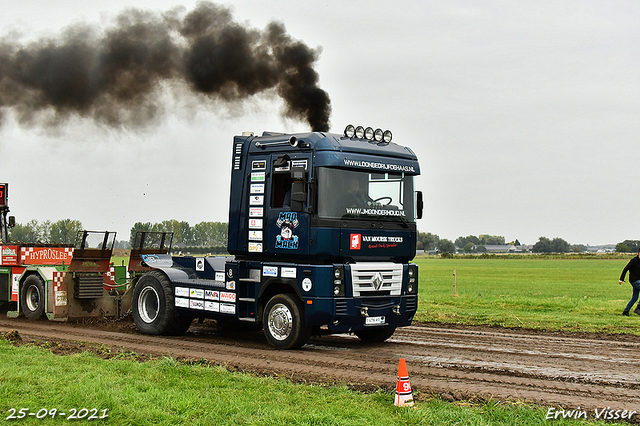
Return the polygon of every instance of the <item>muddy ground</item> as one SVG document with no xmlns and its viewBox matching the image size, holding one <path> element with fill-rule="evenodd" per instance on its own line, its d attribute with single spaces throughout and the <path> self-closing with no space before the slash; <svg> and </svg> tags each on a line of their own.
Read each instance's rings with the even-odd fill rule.
<svg viewBox="0 0 640 426">
<path fill-rule="evenodd" d="M 489 400 L 533 402 L 548 407 L 589 410 L 607 408 L 640 411 L 640 336 L 619 336 L 579 333 L 561 333 L 417 323 L 410 327 L 397 330 L 392 338 L 381 344 L 366 344 L 349 335 L 314 337 L 301 350 L 289 351 L 276 350 L 269 346 L 261 332 L 226 332 L 218 328 L 214 321 L 193 324 L 185 337 L 164 337 L 141 335 L 128 317 L 119 321 L 95 320 L 82 323 L 60 323 L 7 318 L 0 314 L 0 333 L 16 344 L 40 344 L 60 355 L 88 350 L 106 358 L 117 356 L 141 361 L 160 356 L 170 356 L 185 362 L 204 362 L 225 366 L 231 370 L 286 378 L 295 382 L 346 385 L 356 390 L 395 389 L 399 358 L 406 358 L 414 396 L 418 401 L 436 395 L 448 400 Z"/>
</svg>

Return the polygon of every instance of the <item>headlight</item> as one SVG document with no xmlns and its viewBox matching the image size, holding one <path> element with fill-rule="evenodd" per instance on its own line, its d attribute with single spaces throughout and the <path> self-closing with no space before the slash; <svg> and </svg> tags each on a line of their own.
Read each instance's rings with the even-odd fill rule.
<svg viewBox="0 0 640 426">
<path fill-rule="evenodd" d="M 364 136 L 365 131 L 364 127 L 360 126 L 359 126 L 355 128 L 355 135 L 358 139 L 362 139 Z"/>
<path fill-rule="evenodd" d="M 416 294 L 418 289 L 418 269 L 416 264 L 410 264 L 408 268 L 408 272 L 407 293 L 410 294 Z"/>
<path fill-rule="evenodd" d="M 391 142 L 392 138 L 392 132 L 388 130 L 386 130 L 383 134 L 383 138 L 384 142 L 389 143 Z"/>
<path fill-rule="evenodd" d="M 379 128 L 374 131 L 374 137 L 375 141 L 380 142 L 383 140 L 383 131 Z"/>
</svg>

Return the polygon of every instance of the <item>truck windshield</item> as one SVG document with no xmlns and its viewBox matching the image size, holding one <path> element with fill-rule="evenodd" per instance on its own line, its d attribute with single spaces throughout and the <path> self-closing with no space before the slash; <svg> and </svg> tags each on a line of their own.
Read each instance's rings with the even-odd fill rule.
<svg viewBox="0 0 640 426">
<path fill-rule="evenodd" d="M 318 185 L 318 214 L 320 218 L 333 219 L 343 219 L 352 218 L 391 221 L 401 221 L 414 222 L 413 176 L 401 174 L 383 173 L 373 173 L 333 168 L 321 167 L 317 169 Z"/>
</svg>

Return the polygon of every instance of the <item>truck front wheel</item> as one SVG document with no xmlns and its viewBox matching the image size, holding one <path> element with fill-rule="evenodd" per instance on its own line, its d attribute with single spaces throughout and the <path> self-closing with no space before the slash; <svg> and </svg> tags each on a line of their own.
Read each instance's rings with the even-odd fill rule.
<svg viewBox="0 0 640 426">
<path fill-rule="evenodd" d="M 188 330 L 193 318 L 182 316 L 177 316 L 175 310 L 173 287 L 166 275 L 159 271 L 151 271 L 142 276 L 136 284 L 133 294 L 132 307 L 134 322 L 139 330 L 143 333 L 157 335 L 182 335 Z"/>
<path fill-rule="evenodd" d="M 355 333 L 359 339 L 365 342 L 382 342 L 386 340 L 392 336 L 396 330 L 396 326 L 387 326 L 385 327 L 381 327 L 369 328 L 364 330 L 356 331 Z"/>
<path fill-rule="evenodd" d="M 37 319 L 43 316 L 45 308 L 45 291 L 44 284 L 38 275 L 30 275 L 25 280 L 20 293 L 20 303 L 22 311 L 27 319 Z"/>
<path fill-rule="evenodd" d="M 267 303 L 264 310 L 263 319 L 264 332 L 267 339 L 272 346 L 282 349 L 296 349 L 302 347 L 309 339 L 311 332 L 311 328 L 305 325 L 302 305 L 295 294 L 279 294 L 272 297 Z"/>
</svg>

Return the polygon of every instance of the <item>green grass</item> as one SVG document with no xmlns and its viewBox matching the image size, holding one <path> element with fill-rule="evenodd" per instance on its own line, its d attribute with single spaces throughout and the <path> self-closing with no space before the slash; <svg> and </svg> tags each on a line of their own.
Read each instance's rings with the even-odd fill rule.
<svg viewBox="0 0 640 426">
<path fill-rule="evenodd" d="M 129 256 L 112 256 L 110 261 L 113 265 L 118 266 L 125 265 L 123 266 L 128 266 L 129 258 Z"/>
<path fill-rule="evenodd" d="M 640 334 L 640 316 L 624 317 L 620 314 L 632 295 L 629 283 L 618 284 L 619 275 L 629 259 L 555 259 L 505 258 L 479 259 L 457 258 L 445 259 L 432 257 L 415 259 L 420 268 L 419 309 L 416 320 L 465 324 L 573 331 Z M 453 296 L 453 269 L 456 268 L 457 297 Z"/>
<path fill-rule="evenodd" d="M 536 425 L 545 423 L 546 408 L 537 408 L 521 404 L 502 404 L 495 402 L 476 404 L 454 404 L 435 399 L 417 403 L 415 409 L 393 407 L 393 394 L 382 392 L 363 394 L 341 387 L 325 387 L 293 384 L 281 379 L 253 377 L 245 374 L 228 372 L 224 368 L 199 364 L 189 365 L 167 358 L 142 363 L 124 359 L 102 359 L 88 352 L 75 355 L 57 356 L 42 348 L 30 346 L 14 347 L 0 338 L 0 419 L 6 419 L 12 409 L 28 408 L 32 412 L 56 408 L 61 412 L 69 413 L 70 408 L 106 410 L 109 417 L 103 420 L 92 420 L 92 424 L 133 425 L 351 425 Z M 32 416 L 11 422 L 22 425 L 65 424 L 64 418 L 38 420 Z M 600 424 L 573 420 L 553 420 L 554 425 Z"/>
</svg>

